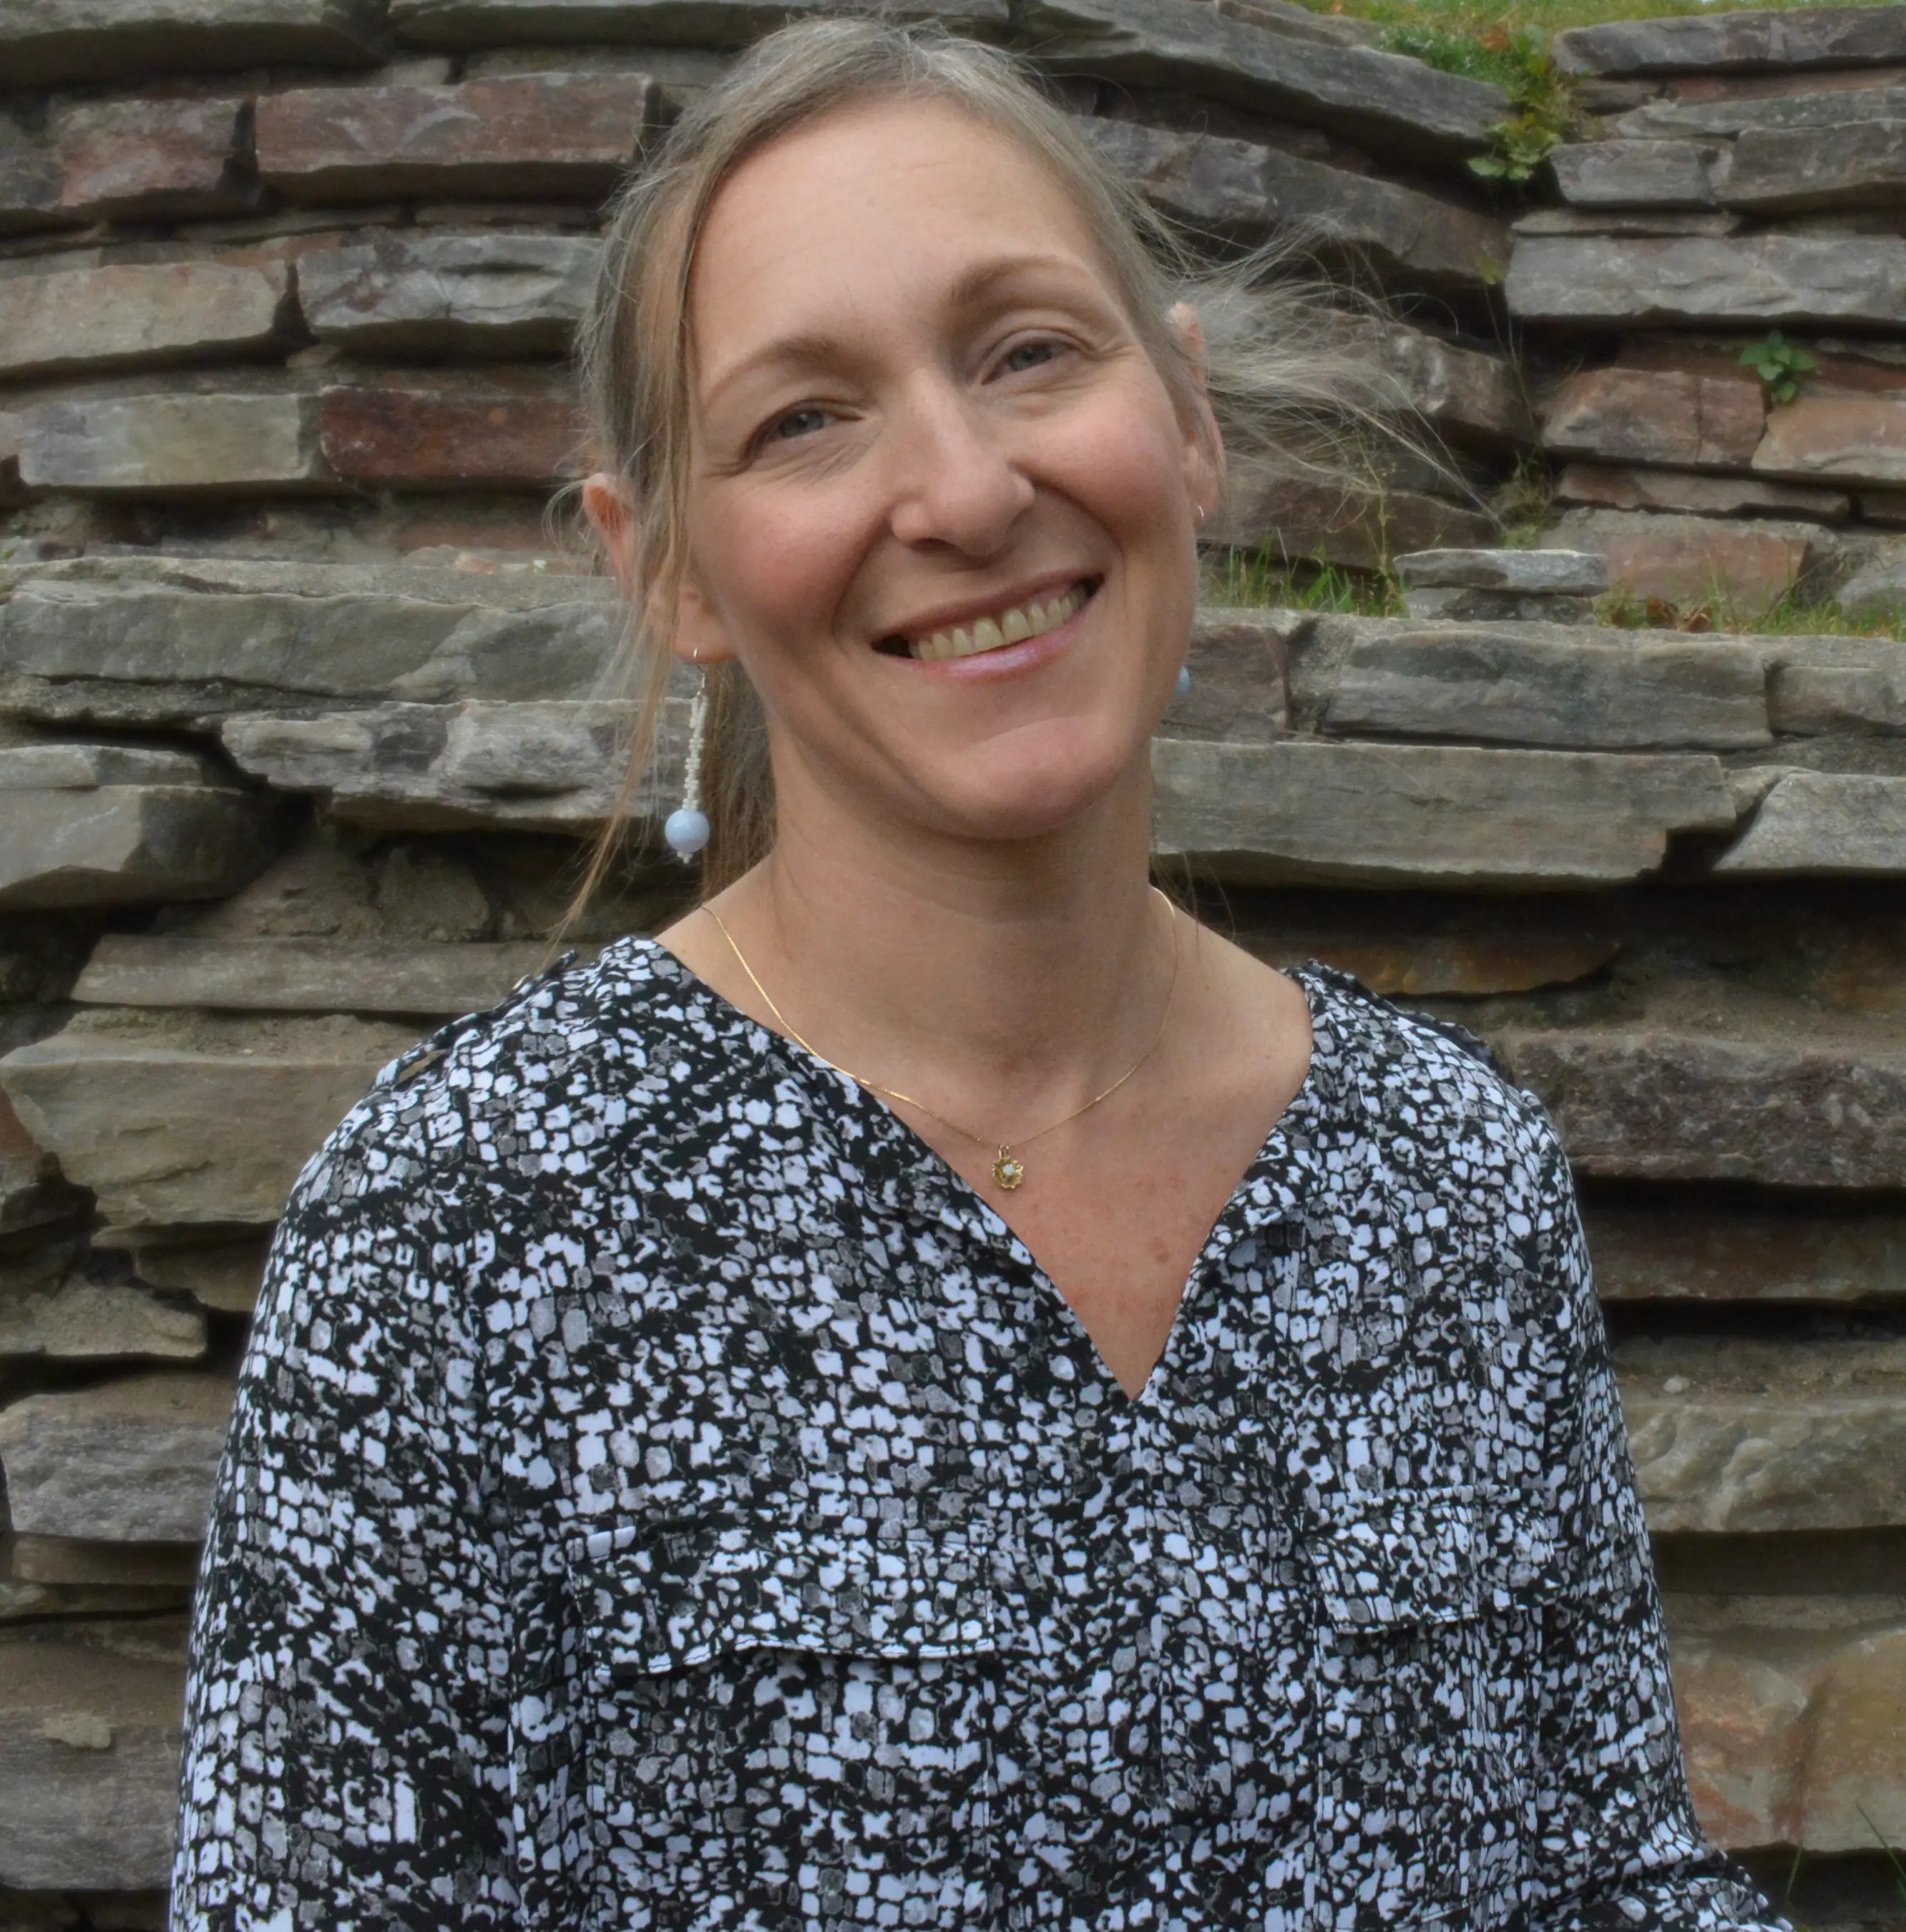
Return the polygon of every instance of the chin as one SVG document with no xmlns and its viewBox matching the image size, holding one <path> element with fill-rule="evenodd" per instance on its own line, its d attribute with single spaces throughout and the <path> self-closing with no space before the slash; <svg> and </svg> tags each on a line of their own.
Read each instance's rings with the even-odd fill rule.
<svg viewBox="0 0 1906 1932">
<path fill-rule="evenodd" d="M 971 783 L 939 791 L 947 821 L 972 836 L 992 840 L 1030 840 L 1048 838 L 1115 806 L 1137 778 L 1148 802 L 1150 790 L 1148 752 L 1142 746 L 1138 770 L 1129 754 L 1112 758 L 1027 761 L 997 776 L 998 783 L 975 786 Z"/>
</svg>

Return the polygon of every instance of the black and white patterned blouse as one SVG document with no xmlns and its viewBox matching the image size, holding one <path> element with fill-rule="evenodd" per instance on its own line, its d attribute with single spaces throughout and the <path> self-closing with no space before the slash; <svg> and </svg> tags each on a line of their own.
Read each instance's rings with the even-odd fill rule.
<svg viewBox="0 0 1906 1932">
<path fill-rule="evenodd" d="M 1066 1932 L 1349 1932 L 1357 1928 L 1712 1928 L 1778 1925 L 1751 1887 L 1703 1845 L 1686 1802 L 1647 1548 L 1563 1157 L 1543 1114 L 1459 1041 L 1322 969 L 1301 975 L 1316 1030 L 1310 1075 L 1210 1234 L 1150 1385 L 1128 1400 L 1064 1303 L 1001 1221 L 880 1102 L 725 1003 L 653 942 L 628 940 L 442 1033 L 386 1072 L 305 1172 L 281 1232 L 235 1416 L 198 1607 L 173 1926 L 236 1932 L 633 1928 L 1064 1928 Z"/>
</svg>

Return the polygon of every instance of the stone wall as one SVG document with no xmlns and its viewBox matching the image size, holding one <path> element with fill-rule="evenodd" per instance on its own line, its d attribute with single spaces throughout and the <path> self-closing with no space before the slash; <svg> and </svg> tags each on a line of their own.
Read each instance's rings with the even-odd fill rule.
<svg viewBox="0 0 1906 1932">
<path fill-rule="evenodd" d="M 381 1064 L 441 1018 L 492 1003 L 539 964 L 585 836 L 612 806 L 622 708 L 602 696 L 615 604 L 544 514 L 581 447 L 562 358 L 589 275 L 603 196 L 644 142 L 787 4 L 679 0 L 0 0 L 0 1926 L 143 1927 L 159 1916 L 172 1808 L 184 1606 L 235 1369 L 272 1222 L 299 1164 Z M 1218 612 L 1157 748 L 1160 856 L 1266 958 L 1319 956 L 1475 1028 L 1555 1112 L 1579 1173 L 1668 1606 L 1691 1769 L 1709 1828 L 1795 1894 L 1811 1923 L 1906 1924 L 1878 1840 L 1906 1835 L 1906 646 L 1858 639 Z M 1032 52 L 1109 155 L 1222 248 L 1301 228 L 1336 272 L 1390 296 L 1396 320 L 1349 320 L 1455 453 L 1448 473 L 1402 463 L 1382 503 L 1347 503 L 1275 475 L 1251 479 L 1225 534 L 1351 562 L 1491 532 L 1451 475 L 1499 482 L 1544 431 L 1560 458 L 1568 540 L 1606 551 L 1624 582 L 1672 530 L 1846 576 L 1883 562 L 1888 478 L 1868 454 L 1809 469 L 1793 452 L 1841 446 L 1803 404 L 1857 395 L 1862 434 L 1906 376 L 1885 113 L 1806 191 L 1829 214 L 1733 212 L 1750 128 L 1810 127 L 1808 99 L 1883 104 L 1906 8 L 1661 22 L 1570 38 L 1610 136 L 1559 162 L 1562 207 L 1492 205 L 1464 166 L 1507 109 L 1495 90 L 1375 51 L 1355 25 L 1260 0 L 972 0 L 940 16 Z M 1783 412 L 1730 358 L 1774 319 L 1816 350 L 1821 374 Z M 685 884 L 662 864 L 624 878 L 580 942 L 665 920 Z"/>
<path fill-rule="evenodd" d="M 1619 585 L 1677 608 L 1755 616 L 1785 597 L 1838 604 L 1852 616 L 1906 612 L 1906 8 L 1879 7 L 1637 22 L 1579 29 L 1559 36 L 1556 56 L 1601 118 L 1597 138 L 1562 146 L 1550 162 L 1560 202 L 1518 220 L 1507 302 L 1565 370 L 1543 398 L 1543 444 L 1556 459 L 1559 537 L 1607 554 Z M 1776 334 L 1811 361 L 1791 392 L 1763 382 L 1742 354 Z"/>
</svg>

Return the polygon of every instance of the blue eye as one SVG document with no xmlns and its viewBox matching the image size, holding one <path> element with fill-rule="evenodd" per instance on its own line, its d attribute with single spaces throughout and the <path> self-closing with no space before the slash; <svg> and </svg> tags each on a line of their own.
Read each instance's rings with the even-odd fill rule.
<svg viewBox="0 0 1906 1932">
<path fill-rule="evenodd" d="M 809 408 L 793 410 L 773 422 L 769 433 L 772 440 L 793 440 L 812 434 L 824 425 L 828 419 L 825 412 L 818 409 Z"/>
<path fill-rule="evenodd" d="M 1049 341 L 1035 341 L 1019 344 L 1008 352 L 1004 359 L 1008 369 L 1016 373 L 1041 365 L 1053 358 L 1058 352 L 1058 345 Z"/>
</svg>

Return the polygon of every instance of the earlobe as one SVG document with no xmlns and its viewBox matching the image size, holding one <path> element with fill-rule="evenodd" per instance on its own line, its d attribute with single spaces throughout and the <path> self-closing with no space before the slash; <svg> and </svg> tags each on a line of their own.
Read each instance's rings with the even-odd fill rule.
<svg viewBox="0 0 1906 1932">
<path fill-rule="evenodd" d="M 719 614 L 698 586 L 691 580 L 683 582 L 678 594 L 669 645 L 676 656 L 686 662 L 705 666 L 732 658 L 736 655 Z"/>
</svg>

